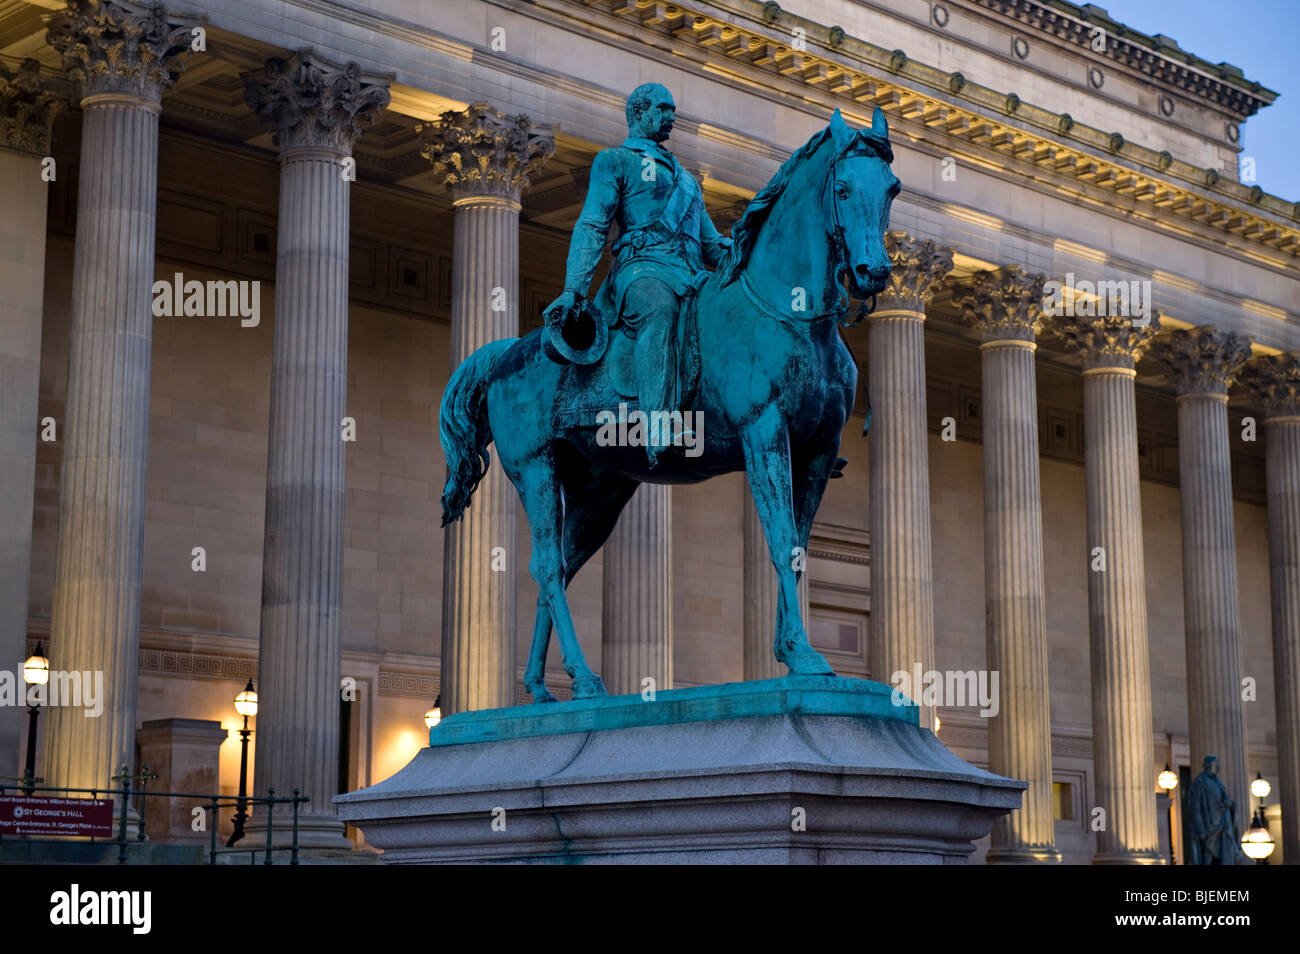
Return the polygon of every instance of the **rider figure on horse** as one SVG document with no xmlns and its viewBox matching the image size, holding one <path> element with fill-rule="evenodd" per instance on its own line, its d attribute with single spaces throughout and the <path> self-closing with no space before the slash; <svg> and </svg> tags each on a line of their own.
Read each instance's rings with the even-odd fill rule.
<svg viewBox="0 0 1300 954">
<path fill-rule="evenodd" d="M 548 320 L 572 315 L 585 298 L 612 224 L 617 223 L 621 232 L 612 247 L 613 264 L 593 303 L 598 318 L 634 338 L 634 373 L 638 404 L 643 412 L 678 410 L 681 397 L 678 371 L 680 334 L 679 321 L 682 303 L 726 256 L 732 242 L 717 231 L 704 207 L 700 186 L 663 144 L 673 129 L 675 106 L 670 92 L 660 84 L 648 83 L 637 87 L 628 97 L 625 110 L 630 136 L 618 147 L 602 150 L 593 161 L 585 204 L 572 234 L 563 293 L 545 309 Z M 652 437 L 647 442 L 647 455 L 652 467 L 663 446 Z"/>
</svg>

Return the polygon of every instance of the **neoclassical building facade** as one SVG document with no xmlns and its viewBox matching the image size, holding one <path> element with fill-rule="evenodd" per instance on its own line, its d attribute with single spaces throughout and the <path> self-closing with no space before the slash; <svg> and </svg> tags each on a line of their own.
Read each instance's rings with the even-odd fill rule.
<svg viewBox="0 0 1300 954">
<path fill-rule="evenodd" d="M 528 576 L 529 536 L 512 487 L 494 467 L 461 523 L 441 530 L 437 405 L 452 369 L 480 344 L 533 329 L 563 284 L 565 255 L 595 152 L 624 140 L 624 96 L 643 81 L 666 84 L 679 106 L 671 146 L 724 232 L 787 156 L 840 111 L 855 126 L 886 110 L 902 185 L 886 240 L 894 272 L 868 321 L 843 333 L 859 364 L 859 399 L 840 452 L 849 462 L 816 517 L 802 597 L 811 639 L 841 673 L 887 681 L 894 672 L 998 673 L 996 707 L 947 697 L 923 703 L 921 718 L 963 759 L 1030 783 L 1021 808 L 998 823 L 975 857 L 992 862 L 1157 863 L 1186 856 L 1177 791 L 1169 813 L 1154 780 L 1166 763 L 1189 782 L 1212 753 L 1245 822 L 1256 805 L 1246 786 L 1258 773 L 1273 783 L 1264 810 L 1284 861 L 1300 858 L 1300 206 L 1240 177 L 1247 119 L 1278 95 L 1221 65 L 1063 0 L 809 0 L 802 2 L 611 0 L 240 0 L 159 6 L 122 0 L 20 0 L 0 6 L 0 328 L 0 651 L 12 671 L 41 643 L 56 671 L 103 672 L 103 713 L 51 706 L 39 725 L 39 772 L 49 785 L 102 788 L 123 764 L 137 770 L 158 743 L 210 722 L 213 781 L 232 794 L 240 765 L 234 696 L 252 678 L 259 694 L 251 786 L 309 794 L 304 843 L 344 850 L 364 840 L 337 820 L 328 799 L 394 774 L 425 742 L 424 713 L 439 696 L 445 712 L 524 702 L 521 680 L 537 592 Z M 775 582 L 742 474 L 694 487 L 641 487 L 610 540 L 568 590 L 584 649 L 613 693 L 780 676 L 770 652 Z M 4 775 L 21 773 L 28 721 L 15 706 L 0 721 Z M 555 658 L 547 680 L 562 698 L 569 685 Z"/>
</svg>

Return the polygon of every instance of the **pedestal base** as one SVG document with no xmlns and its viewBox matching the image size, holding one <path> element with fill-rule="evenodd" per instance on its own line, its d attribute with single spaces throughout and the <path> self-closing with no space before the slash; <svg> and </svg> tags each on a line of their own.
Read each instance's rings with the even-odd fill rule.
<svg viewBox="0 0 1300 954">
<path fill-rule="evenodd" d="M 915 708 L 892 706 L 889 687 L 864 680 L 806 676 L 660 692 L 653 703 L 634 695 L 456 714 L 431 732 L 432 744 L 396 775 L 377 785 L 335 798 L 340 818 L 358 826 L 387 863 L 833 863 L 930 864 L 964 863 L 997 817 L 1019 806 L 1025 783 L 995 776 L 962 762 L 916 722 Z"/>
</svg>

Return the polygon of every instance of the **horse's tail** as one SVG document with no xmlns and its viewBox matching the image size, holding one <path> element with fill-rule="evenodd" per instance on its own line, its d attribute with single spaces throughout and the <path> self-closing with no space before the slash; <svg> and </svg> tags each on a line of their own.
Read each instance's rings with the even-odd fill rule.
<svg viewBox="0 0 1300 954">
<path fill-rule="evenodd" d="M 484 402 L 488 380 L 500 357 L 515 344 L 517 339 L 502 339 L 490 342 L 472 353 L 455 370 L 443 395 L 439 418 L 439 440 L 446 460 L 447 474 L 442 497 L 442 527 L 461 518 L 474 491 L 489 467 L 491 458 L 487 446 L 493 439 Z"/>
</svg>

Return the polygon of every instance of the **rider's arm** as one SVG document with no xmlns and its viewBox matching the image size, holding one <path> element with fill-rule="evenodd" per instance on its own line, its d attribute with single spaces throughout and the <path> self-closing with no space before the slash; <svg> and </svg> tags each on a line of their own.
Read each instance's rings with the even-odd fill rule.
<svg viewBox="0 0 1300 954">
<path fill-rule="evenodd" d="M 732 240 L 721 235 L 713 224 L 707 210 L 702 208 L 700 218 L 700 243 L 702 255 L 705 265 L 711 268 L 716 268 L 725 258 L 732 244 Z"/>
<path fill-rule="evenodd" d="M 622 171 L 617 151 L 610 149 L 599 152 L 593 162 L 584 206 L 572 234 L 566 268 L 565 290 L 585 298 L 602 254 L 608 233 L 618 209 L 622 190 Z"/>
</svg>

